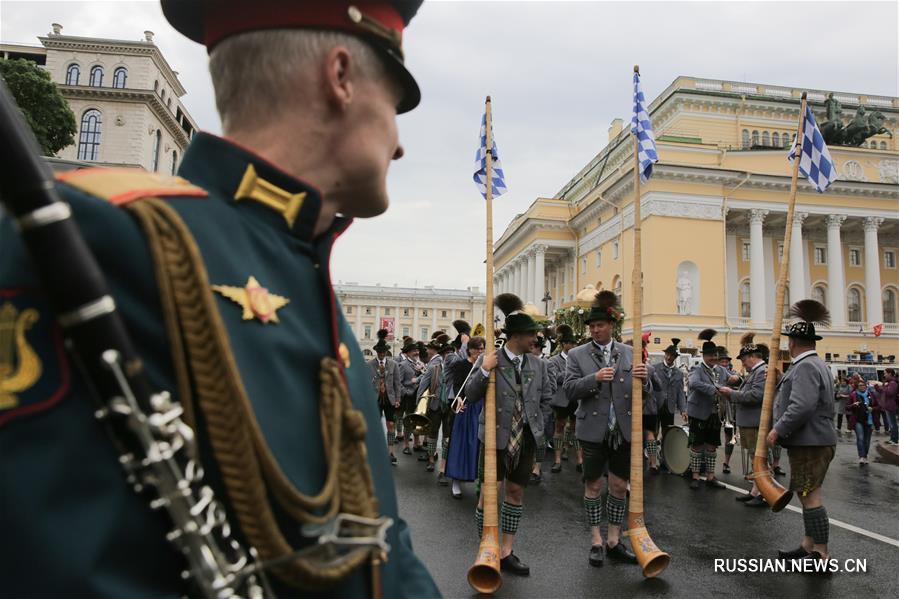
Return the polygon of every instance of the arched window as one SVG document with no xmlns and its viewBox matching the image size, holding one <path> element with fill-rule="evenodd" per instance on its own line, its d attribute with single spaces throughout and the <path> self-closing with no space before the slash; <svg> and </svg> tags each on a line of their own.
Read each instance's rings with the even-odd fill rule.
<svg viewBox="0 0 899 599">
<path fill-rule="evenodd" d="M 161 133 L 158 128 L 155 133 L 154 140 L 152 155 L 152 172 L 158 172 L 159 163 L 161 140 Z"/>
<path fill-rule="evenodd" d="M 781 143 L 780 141 L 780 137 L 778 132 L 774 132 L 772 135 L 772 145 L 775 147 L 780 147 Z"/>
<path fill-rule="evenodd" d="M 95 109 L 89 109 L 82 114 L 77 157 L 80 160 L 92 161 L 98 159 L 101 136 L 101 113 Z"/>
<path fill-rule="evenodd" d="M 158 91 L 159 89 L 159 82 L 160 81 L 156 80 L 154 82 L 154 91 Z"/>
<path fill-rule="evenodd" d="M 768 131 L 764 131 L 762 134 L 762 145 L 768 147 L 766 146 L 770 146 L 771 141 L 770 140 L 770 136 Z"/>
<path fill-rule="evenodd" d="M 90 72 L 89 85 L 95 87 L 101 87 L 102 85 L 104 72 L 102 67 L 98 65 L 91 68 Z"/>
<path fill-rule="evenodd" d="M 879 148 L 882 150 L 886 150 L 887 148 L 887 143 L 884 141 L 880 141 Z"/>
<path fill-rule="evenodd" d="M 751 136 L 751 142 L 752 146 L 758 146 L 759 144 L 759 133 L 757 130 L 753 130 Z"/>
<path fill-rule="evenodd" d="M 750 281 L 744 281 L 740 286 L 740 317 L 745 318 L 751 318 L 751 306 Z"/>
<path fill-rule="evenodd" d="M 862 316 L 861 293 L 859 289 L 851 286 L 848 291 L 847 296 L 848 320 L 851 322 L 862 322 Z"/>
<path fill-rule="evenodd" d="M 870 143 L 870 147 L 874 149 L 877 149 L 877 141 L 873 140 Z"/>
<path fill-rule="evenodd" d="M 748 149 L 750 146 L 750 135 L 748 129 L 742 129 L 742 136 L 741 140 L 743 149 Z"/>
<path fill-rule="evenodd" d="M 67 67 L 65 83 L 67 85 L 78 85 L 80 76 L 80 69 L 79 65 L 73 63 Z"/>
<path fill-rule="evenodd" d="M 127 69 L 124 67 L 119 67 L 115 69 L 113 77 L 113 88 L 118 88 L 122 89 L 126 87 L 127 75 Z"/>
<path fill-rule="evenodd" d="M 896 323 L 896 293 L 890 288 L 884 290 L 882 295 L 883 307 L 883 323 Z"/>
<path fill-rule="evenodd" d="M 173 150 L 172 152 L 171 159 L 171 174 L 174 175 L 176 174 L 177 166 L 177 151 Z"/>
<path fill-rule="evenodd" d="M 164 102 L 165 101 L 166 95 L 166 91 L 164 88 L 161 92 L 161 98 Z"/>
<path fill-rule="evenodd" d="M 613 282 L 613 290 L 618 299 L 618 304 L 621 305 L 622 291 L 622 285 L 621 278 L 616 276 Z"/>
<path fill-rule="evenodd" d="M 817 301 L 822 304 L 826 306 L 827 305 L 826 296 L 826 291 L 823 285 L 815 285 L 812 290 L 811 296 L 813 300 Z"/>
</svg>

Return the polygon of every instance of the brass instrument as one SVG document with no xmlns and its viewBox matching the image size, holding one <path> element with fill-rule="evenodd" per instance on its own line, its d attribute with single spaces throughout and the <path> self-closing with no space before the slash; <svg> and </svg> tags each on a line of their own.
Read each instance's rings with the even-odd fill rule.
<svg viewBox="0 0 899 599">
<path fill-rule="evenodd" d="M 430 427 L 430 421 L 427 417 L 428 402 L 431 394 L 426 390 L 422 395 L 416 407 L 415 412 L 406 415 L 403 419 L 403 426 L 405 431 L 411 431 L 415 435 L 427 435 Z"/>
</svg>

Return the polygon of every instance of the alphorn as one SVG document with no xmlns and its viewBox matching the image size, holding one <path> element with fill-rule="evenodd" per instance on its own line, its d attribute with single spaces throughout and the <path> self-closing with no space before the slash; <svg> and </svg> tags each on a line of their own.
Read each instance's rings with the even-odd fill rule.
<svg viewBox="0 0 899 599">
<path fill-rule="evenodd" d="M 786 218 L 783 252 L 776 288 L 768 374 L 765 385 L 756 446 L 752 464 L 752 472 L 747 478 L 753 479 L 763 497 L 774 512 L 778 512 L 785 508 L 792 498 L 793 493 L 785 488 L 773 477 L 768 460 L 768 450 L 766 438 L 770 431 L 776 383 L 776 372 L 781 363 L 779 358 L 786 283 L 789 269 L 790 249 L 796 199 L 801 146 L 804 132 L 806 104 L 806 92 L 802 93 L 799 124 L 796 141 L 798 151 L 793 163 L 790 193 Z"/>
<path fill-rule="evenodd" d="M 483 530 L 475 563 L 469 568 L 467 576 L 470 586 L 479 593 L 492 594 L 501 589 L 500 555 L 497 498 L 496 427 L 495 382 L 495 369 L 490 372 L 485 395 L 484 416 L 484 478 L 481 487 L 484 515 Z M 486 323 L 485 348 L 494 348 L 494 310 L 493 301 L 494 297 L 493 280 L 494 269 L 493 248 L 492 171 L 492 155 L 491 100 L 489 95 L 486 99 L 486 278 Z"/>
<path fill-rule="evenodd" d="M 645 577 L 652 578 L 657 576 L 666 569 L 670 562 L 670 555 L 659 549 L 650 536 L 645 525 L 643 499 L 643 452 L 642 448 L 643 428 L 642 424 L 643 400 L 643 381 L 632 376 L 632 397 L 630 473 L 630 490 L 628 516 L 628 534 L 634 552 Z M 642 249 L 640 193 L 639 142 L 636 134 L 634 134 L 634 252 L 632 278 L 633 306 L 632 304 L 633 363 L 643 363 L 642 340 Z M 639 75 L 639 68 L 635 65 L 634 72 Z"/>
</svg>

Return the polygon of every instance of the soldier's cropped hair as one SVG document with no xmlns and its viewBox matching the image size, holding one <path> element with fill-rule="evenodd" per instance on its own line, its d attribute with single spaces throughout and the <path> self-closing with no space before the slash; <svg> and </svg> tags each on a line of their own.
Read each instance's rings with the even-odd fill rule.
<svg viewBox="0 0 899 599">
<path fill-rule="evenodd" d="M 260 125 L 280 116 L 285 108 L 296 108 L 298 100 L 289 82 L 297 82 L 297 75 L 310 68 L 318 68 L 323 57 L 336 46 L 344 46 L 350 51 L 358 74 L 367 79 L 382 79 L 386 68 L 374 49 L 357 37 L 339 32 L 292 29 L 274 29 L 248 32 L 230 37 L 215 46 L 210 55 L 209 69 L 215 92 L 215 99 L 225 133 L 243 127 Z"/>
</svg>

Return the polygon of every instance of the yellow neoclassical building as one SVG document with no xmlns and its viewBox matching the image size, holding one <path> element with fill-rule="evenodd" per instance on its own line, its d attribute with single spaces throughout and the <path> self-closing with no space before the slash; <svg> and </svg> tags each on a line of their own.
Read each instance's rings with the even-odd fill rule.
<svg viewBox="0 0 899 599">
<path fill-rule="evenodd" d="M 644 291 L 643 327 L 652 331 L 650 351 L 661 351 L 673 336 L 683 339 L 682 348 L 698 347 L 696 333 L 709 326 L 720 331 L 717 341 L 736 352 L 741 334 L 755 329 L 763 340 L 771 331 L 775 286 L 780 268 L 791 170 L 786 154 L 797 127 L 801 92 L 806 91 L 819 124 L 825 122 L 824 102 L 830 90 L 805 90 L 751 83 L 679 77 L 649 105 L 660 157 L 649 182 L 641 185 Z M 839 178 L 823 195 L 801 180 L 792 232 L 788 292 L 790 301 L 812 296 L 830 307 L 834 321 L 821 348 L 836 361 L 857 359 L 860 354 L 899 355 L 897 251 L 899 242 L 899 141 L 886 132 L 867 139 L 861 147 L 830 146 Z M 587 285 L 619 292 L 625 311 L 630 311 L 633 249 L 633 149 L 628 123 L 616 118 L 610 126 L 608 144 L 551 198 L 538 198 L 509 224 L 495 245 L 495 290 L 515 292 L 547 313 L 570 304 Z M 899 116 L 899 98 L 834 92 L 847 125 L 857 113 L 882 112 L 884 127 L 895 135 Z M 882 336 L 874 337 L 874 325 L 883 323 Z"/>
</svg>

